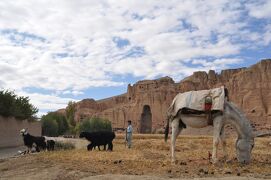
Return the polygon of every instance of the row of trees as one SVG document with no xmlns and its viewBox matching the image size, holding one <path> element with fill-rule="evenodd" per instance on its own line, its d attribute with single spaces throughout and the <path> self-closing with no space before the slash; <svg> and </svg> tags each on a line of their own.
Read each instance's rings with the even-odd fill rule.
<svg viewBox="0 0 271 180">
<path fill-rule="evenodd" d="M 36 118 L 35 114 L 38 112 L 38 109 L 31 104 L 30 104 L 29 100 L 30 101 L 29 97 L 19 96 L 16 95 L 13 91 L 5 90 L 1 90 L 0 93 L 0 115 L 4 116 L 5 117 L 14 117 L 17 119 L 22 120 L 29 119 L 27 120 L 32 120 Z"/>
<path fill-rule="evenodd" d="M 100 118 L 87 118 L 81 122 L 77 123 L 76 123 L 74 119 L 75 113 L 75 102 L 69 102 L 67 107 L 66 109 L 66 113 L 65 115 L 55 112 L 51 112 L 46 115 L 42 116 L 41 120 L 42 124 L 42 134 L 48 136 L 57 136 L 67 134 L 78 134 L 83 131 L 87 131 L 90 132 L 103 130 L 104 131 L 112 131 L 112 129 L 111 122 L 108 120 Z"/>
<path fill-rule="evenodd" d="M 69 102 L 66 111 L 65 115 L 58 113 L 54 112 L 50 112 L 41 118 L 42 128 L 42 134 L 49 136 L 57 136 L 65 134 L 77 134 L 82 131 L 92 131 L 105 130 L 112 131 L 111 122 L 107 120 L 99 118 L 89 118 L 79 123 L 75 123 L 75 102 Z M 29 97 L 17 96 L 13 91 L 5 90 L 0 90 L 0 115 L 6 117 L 15 117 L 16 119 L 23 120 L 27 119 L 32 120 L 36 119 L 36 114 L 39 110 L 28 101 L 30 101 Z"/>
<path fill-rule="evenodd" d="M 76 131 L 79 132 L 85 131 L 89 132 L 100 131 L 112 131 L 112 126 L 110 121 L 106 119 L 103 119 L 95 117 L 96 118 L 88 118 L 84 120 L 76 126 Z"/>
<path fill-rule="evenodd" d="M 69 125 L 65 116 L 61 114 L 55 112 L 51 112 L 46 115 L 42 116 L 41 120 L 42 124 L 42 134 L 48 136 L 57 136 L 62 135 L 69 131 Z"/>
</svg>

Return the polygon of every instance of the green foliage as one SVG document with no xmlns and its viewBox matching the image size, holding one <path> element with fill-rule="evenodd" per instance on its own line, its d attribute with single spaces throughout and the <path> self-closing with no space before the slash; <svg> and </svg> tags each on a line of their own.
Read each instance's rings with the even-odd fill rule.
<svg viewBox="0 0 271 180">
<path fill-rule="evenodd" d="M 14 106 L 15 102 L 16 96 L 13 92 L 7 91 L 0 91 L 0 113 L 1 115 L 6 117 L 8 116 L 12 116 L 12 107 Z"/>
<path fill-rule="evenodd" d="M 79 133 L 80 131 L 80 123 L 78 123 L 74 126 L 70 126 L 69 131 L 69 133 L 75 135 Z"/>
<path fill-rule="evenodd" d="M 89 132 L 100 131 L 112 131 L 112 126 L 110 121 L 106 119 L 96 118 L 92 118 L 90 119 L 86 119 L 82 122 L 79 125 L 79 130 L 80 132 L 85 131 Z"/>
<path fill-rule="evenodd" d="M 42 121 L 42 135 L 51 136 L 58 136 L 58 125 L 56 121 L 57 120 L 51 119 L 47 119 L 49 120 Z"/>
<path fill-rule="evenodd" d="M 67 120 L 65 116 L 55 112 L 50 112 L 46 115 L 42 116 L 41 120 L 42 122 L 42 134 L 48 136 L 56 136 L 63 135 L 67 130 L 68 132 L 69 126 Z"/>
<path fill-rule="evenodd" d="M 75 114 L 75 107 L 76 103 L 72 101 L 71 100 L 68 104 L 68 106 L 66 108 L 66 116 L 68 121 L 70 125 L 74 127 L 75 125 L 76 127 L 76 123 L 74 118 Z"/>
<path fill-rule="evenodd" d="M 59 135 L 63 135 L 69 128 L 69 126 L 65 116 L 61 115 L 60 114 L 57 118 L 56 116 L 56 121 L 58 125 L 58 133 Z"/>
<path fill-rule="evenodd" d="M 35 117 L 35 115 L 38 111 L 38 109 L 28 102 L 30 101 L 29 97 L 17 96 L 13 91 L 9 91 L 7 90 L 5 91 L 0 91 L 0 115 L 7 117 L 14 117 L 18 119 L 24 120 L 25 119 L 34 119 Z"/>
</svg>

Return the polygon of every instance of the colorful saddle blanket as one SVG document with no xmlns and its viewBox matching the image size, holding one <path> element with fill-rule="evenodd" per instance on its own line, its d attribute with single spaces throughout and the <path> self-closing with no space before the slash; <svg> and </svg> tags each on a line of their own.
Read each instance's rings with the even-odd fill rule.
<svg viewBox="0 0 271 180">
<path fill-rule="evenodd" d="M 211 97 L 211 102 L 212 104 L 210 110 L 213 111 L 223 111 L 224 107 L 225 93 L 223 85 L 222 87 L 208 90 L 192 91 L 187 92 L 183 93 L 179 93 L 173 100 L 173 101 L 168 110 L 168 116 L 176 116 L 179 110 L 185 108 L 198 111 L 205 111 L 206 105 L 206 100 L 207 98 L 209 102 Z"/>
</svg>

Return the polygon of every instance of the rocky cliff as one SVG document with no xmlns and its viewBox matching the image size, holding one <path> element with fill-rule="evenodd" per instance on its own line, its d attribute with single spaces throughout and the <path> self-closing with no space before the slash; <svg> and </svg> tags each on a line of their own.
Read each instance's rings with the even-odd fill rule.
<svg viewBox="0 0 271 180">
<path fill-rule="evenodd" d="M 258 63 L 250 67 L 246 68 L 223 70 L 219 75 L 212 70 L 207 73 L 205 72 L 195 72 L 190 76 L 177 83 L 173 81 L 169 76 L 154 80 L 148 80 L 140 81 L 132 85 L 129 84 L 127 88 L 127 93 L 106 99 L 96 101 L 92 99 L 84 99 L 76 104 L 76 113 L 75 115 L 76 121 L 80 121 L 87 117 L 100 117 L 109 119 L 111 121 L 114 128 L 124 128 L 127 124 L 127 120 L 131 120 L 135 130 L 144 133 L 148 133 L 163 128 L 167 109 L 177 93 L 186 91 L 207 89 L 217 87 L 223 85 L 227 87 L 229 91 L 229 96 L 230 100 L 237 104 L 246 114 L 253 123 L 257 129 L 271 129 L 271 60 L 263 60 Z"/>
</svg>

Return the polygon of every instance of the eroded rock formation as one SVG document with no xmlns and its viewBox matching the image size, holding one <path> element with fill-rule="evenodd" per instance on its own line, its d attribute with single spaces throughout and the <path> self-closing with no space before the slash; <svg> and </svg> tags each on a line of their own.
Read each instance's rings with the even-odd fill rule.
<svg viewBox="0 0 271 180">
<path fill-rule="evenodd" d="M 166 112 L 171 102 L 177 93 L 186 91 L 207 89 L 217 87 L 224 85 L 228 88 L 230 100 L 237 104 L 246 114 L 253 123 L 257 129 L 271 129 L 271 60 L 263 60 L 258 63 L 248 68 L 233 69 L 225 70 L 218 74 L 211 70 L 208 73 L 204 72 L 195 72 L 190 76 L 177 83 L 173 81 L 169 76 L 154 80 L 148 80 L 140 81 L 132 85 L 129 84 L 127 88 L 127 93 L 118 96 L 96 101 L 92 99 L 84 99 L 76 104 L 76 111 L 75 118 L 78 122 L 87 117 L 100 117 L 109 119 L 111 121 L 114 128 L 123 128 L 127 126 L 127 120 L 131 120 L 135 130 L 144 133 L 148 133 L 163 128 L 165 123 Z"/>
</svg>

